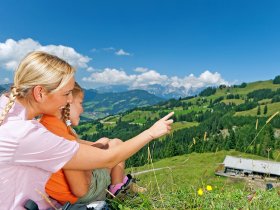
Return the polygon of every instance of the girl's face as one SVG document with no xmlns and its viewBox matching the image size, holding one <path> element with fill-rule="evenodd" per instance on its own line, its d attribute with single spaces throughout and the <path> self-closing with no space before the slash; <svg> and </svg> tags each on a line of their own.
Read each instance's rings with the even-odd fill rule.
<svg viewBox="0 0 280 210">
<path fill-rule="evenodd" d="M 57 91 L 53 93 L 47 94 L 47 95 L 46 99 L 42 105 L 43 109 L 42 113 L 45 114 L 53 115 L 59 110 L 67 105 L 67 103 L 71 103 L 73 100 L 72 91 L 74 87 L 75 81 L 73 76 L 66 85 Z"/>
<path fill-rule="evenodd" d="M 72 103 L 70 105 L 70 119 L 73 126 L 77 126 L 78 125 L 80 120 L 80 116 L 83 112 L 83 107 L 82 105 L 84 96 L 83 93 L 79 93 L 78 95 L 74 97 Z"/>
</svg>

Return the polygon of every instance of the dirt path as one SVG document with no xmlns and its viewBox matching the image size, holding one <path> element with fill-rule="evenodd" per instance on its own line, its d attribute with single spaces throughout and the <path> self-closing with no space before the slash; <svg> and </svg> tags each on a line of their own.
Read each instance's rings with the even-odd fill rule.
<svg viewBox="0 0 280 210">
<path fill-rule="evenodd" d="M 160 170 L 165 169 L 170 169 L 174 167 L 161 167 L 163 168 L 158 168 L 146 170 L 133 173 L 131 174 L 134 175 L 138 175 L 151 172 Z"/>
</svg>

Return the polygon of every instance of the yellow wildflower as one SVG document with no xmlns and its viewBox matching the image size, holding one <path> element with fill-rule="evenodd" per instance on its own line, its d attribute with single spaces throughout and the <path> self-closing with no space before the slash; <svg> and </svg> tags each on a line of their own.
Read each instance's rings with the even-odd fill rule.
<svg viewBox="0 0 280 210">
<path fill-rule="evenodd" d="M 197 190 L 198 195 L 202 196 L 203 195 L 203 191 L 200 187 L 198 191 Z"/>
<path fill-rule="evenodd" d="M 212 191 L 212 186 L 211 185 L 207 185 L 206 187 L 207 191 Z"/>
</svg>

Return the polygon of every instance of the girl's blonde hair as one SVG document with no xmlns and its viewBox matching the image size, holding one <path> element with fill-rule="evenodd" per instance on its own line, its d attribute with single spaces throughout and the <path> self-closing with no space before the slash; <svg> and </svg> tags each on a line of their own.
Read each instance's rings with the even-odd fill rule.
<svg viewBox="0 0 280 210">
<path fill-rule="evenodd" d="M 72 66 L 65 61 L 58 57 L 44 52 L 39 51 L 35 51 L 30 53 L 22 60 L 17 69 L 15 73 L 14 80 L 14 84 L 11 88 L 9 96 L 9 101 L 0 116 L 0 125 L 2 124 L 7 114 L 13 105 L 16 98 L 23 99 L 32 104 L 32 90 L 35 86 L 39 85 L 45 88 L 48 93 L 53 93 L 55 92 L 67 84 L 72 77 L 74 76 L 75 70 Z"/>
<path fill-rule="evenodd" d="M 70 133 L 77 137 L 77 135 L 75 131 L 71 126 L 70 115 L 70 104 L 68 103 L 62 110 L 61 116 L 62 114 L 62 120 L 67 126 Z M 73 91 L 72 89 L 72 91 L 73 99 L 77 97 L 80 94 L 84 95 L 84 91 L 81 87 L 76 81 L 75 84 Z"/>
</svg>

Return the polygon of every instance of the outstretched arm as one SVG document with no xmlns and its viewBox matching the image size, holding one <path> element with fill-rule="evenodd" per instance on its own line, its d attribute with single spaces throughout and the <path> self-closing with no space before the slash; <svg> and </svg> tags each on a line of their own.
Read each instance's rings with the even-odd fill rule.
<svg viewBox="0 0 280 210">
<path fill-rule="evenodd" d="M 144 146 L 152 140 L 160 137 L 170 132 L 173 121 L 172 119 L 168 119 L 175 113 L 173 111 L 158 121 L 151 127 L 133 138 L 124 142 L 118 146 L 104 150 L 94 147 L 82 144 L 80 146 L 77 152 L 72 159 L 65 164 L 64 169 L 89 170 L 97 168 L 111 168 L 122 161 L 126 160 L 138 151 Z"/>
</svg>

